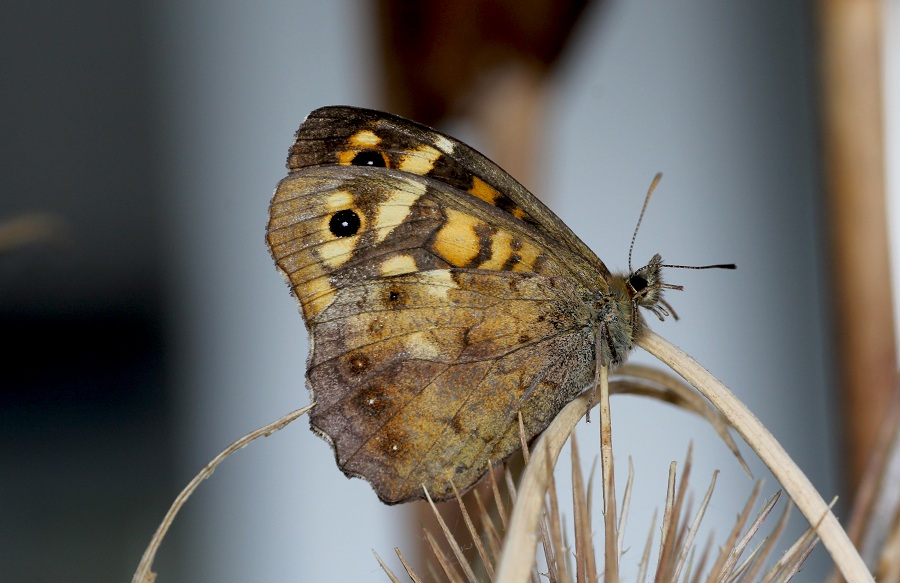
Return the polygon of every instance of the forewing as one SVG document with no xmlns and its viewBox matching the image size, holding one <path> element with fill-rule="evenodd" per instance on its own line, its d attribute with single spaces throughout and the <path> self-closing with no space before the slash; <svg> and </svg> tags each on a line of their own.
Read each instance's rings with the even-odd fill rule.
<svg viewBox="0 0 900 583">
<path fill-rule="evenodd" d="M 436 179 L 488 203 L 525 222 L 592 263 L 597 271 L 608 273 L 604 263 L 553 212 L 504 170 L 470 146 L 426 126 L 384 112 L 346 106 L 327 106 L 311 112 L 299 129 L 288 157 L 288 167 L 291 172 L 310 166 L 361 164 L 359 156 L 364 155 L 362 162 L 383 164 L 387 167 Z"/>
<path fill-rule="evenodd" d="M 559 245 L 539 231 L 492 206 L 433 179 L 383 168 L 367 168 L 355 166 L 325 166 L 309 168 L 293 173 L 280 182 L 271 205 L 267 241 L 278 266 L 285 274 L 301 306 L 308 324 L 331 302 L 340 288 L 364 281 L 419 271 L 453 268 L 481 269 L 532 273 L 571 280 L 586 290 L 594 289 L 601 277 L 595 266 L 582 257 Z M 336 236 L 331 223 L 338 212 L 352 213 L 359 221 L 358 230 L 347 236 Z"/>
</svg>

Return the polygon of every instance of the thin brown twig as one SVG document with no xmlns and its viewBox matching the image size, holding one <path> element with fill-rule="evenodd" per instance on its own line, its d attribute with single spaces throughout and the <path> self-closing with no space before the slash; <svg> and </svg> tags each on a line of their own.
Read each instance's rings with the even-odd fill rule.
<svg viewBox="0 0 900 583">
<path fill-rule="evenodd" d="M 217 466 L 234 453 L 258 438 L 268 436 L 280 430 L 310 410 L 315 404 L 311 404 L 296 410 L 275 421 L 248 433 L 231 444 L 211 460 L 185 487 L 174 500 L 147 547 L 132 579 L 132 583 L 152 583 L 155 579 L 155 575 L 152 571 L 152 564 L 159 547 L 172 523 L 183 505 L 204 480 L 211 476 Z"/>
</svg>

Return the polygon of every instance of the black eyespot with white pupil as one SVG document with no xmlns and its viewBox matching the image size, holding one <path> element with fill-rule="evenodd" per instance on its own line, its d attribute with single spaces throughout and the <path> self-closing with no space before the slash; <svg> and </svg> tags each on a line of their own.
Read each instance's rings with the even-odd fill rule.
<svg viewBox="0 0 900 583">
<path fill-rule="evenodd" d="M 381 152 L 370 150 L 361 151 L 355 156 L 351 162 L 351 165 L 377 167 L 386 167 L 385 159 Z"/>
<path fill-rule="evenodd" d="M 351 236 L 357 233 L 361 225 L 360 219 L 355 211 L 348 209 L 337 211 L 331 218 L 329 224 L 329 228 L 332 234 L 338 237 L 346 237 Z"/>
</svg>

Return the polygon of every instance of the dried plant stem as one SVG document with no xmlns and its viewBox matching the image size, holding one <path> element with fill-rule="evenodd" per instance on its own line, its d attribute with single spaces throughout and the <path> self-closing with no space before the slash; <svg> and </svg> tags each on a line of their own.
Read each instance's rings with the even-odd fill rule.
<svg viewBox="0 0 900 583">
<path fill-rule="evenodd" d="M 618 550 L 615 488 L 611 420 L 609 398 L 609 385 L 608 370 L 606 366 L 598 366 L 597 384 L 600 389 L 600 437 L 602 485 L 604 508 L 605 542 L 605 554 L 604 581 L 613 582 L 619 580 L 618 571 Z"/>
<path fill-rule="evenodd" d="M 809 480 L 760 421 L 720 382 L 688 355 L 661 337 L 648 330 L 638 341 L 638 345 L 657 357 L 705 396 L 720 411 L 771 471 L 811 525 L 816 526 L 817 532 L 836 565 L 848 582 L 875 581 L 861 558 L 836 518 Z"/>
<path fill-rule="evenodd" d="M 529 468 L 523 475 L 517 491 L 517 501 L 513 508 L 504 544 L 504 548 L 496 574 L 495 583 L 520 583 L 527 580 L 531 571 L 537 539 L 534 535 L 544 503 L 544 496 L 553 474 L 547 468 L 552 468 L 575 423 L 584 415 L 591 396 L 591 391 L 587 391 L 564 407 L 551 424 L 541 435 L 532 450 Z"/>
<path fill-rule="evenodd" d="M 173 502 L 154 535 L 145 551 L 133 577 L 132 583 L 152 583 L 155 579 L 155 574 L 151 570 L 152 564 L 158 549 L 169 528 L 183 505 L 198 487 L 202 481 L 210 477 L 217 466 L 229 456 L 258 438 L 268 436 L 280 430 L 307 412 L 313 405 L 311 404 L 288 414 L 273 422 L 251 432 L 238 439 L 215 457 L 197 474 L 179 494 Z"/>
</svg>

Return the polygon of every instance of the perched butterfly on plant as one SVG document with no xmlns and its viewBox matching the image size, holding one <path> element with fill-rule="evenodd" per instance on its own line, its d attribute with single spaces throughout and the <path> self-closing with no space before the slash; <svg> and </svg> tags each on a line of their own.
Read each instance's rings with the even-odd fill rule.
<svg viewBox="0 0 900 583">
<path fill-rule="evenodd" d="M 314 110 L 299 128 L 288 158 L 289 175 L 280 182 L 270 207 L 267 243 L 299 304 L 311 338 L 306 377 L 314 407 L 310 417 L 312 429 L 333 445 L 338 465 L 346 474 L 369 480 L 381 500 L 391 504 L 424 497 L 423 486 L 436 501 L 452 496 L 452 485 L 465 492 L 487 471 L 489 464 L 502 461 L 519 448 L 519 414 L 529 439 L 544 430 L 560 409 L 592 383 L 597 362 L 613 368 L 623 361 L 645 325 L 639 308 L 646 308 L 661 318 L 670 311 L 662 297 L 663 289 L 679 289 L 663 282 L 659 254 L 640 268 L 623 275 L 611 274 L 602 261 L 548 208 L 499 167 L 466 144 L 426 127 L 388 113 L 337 105 Z"/>
</svg>

